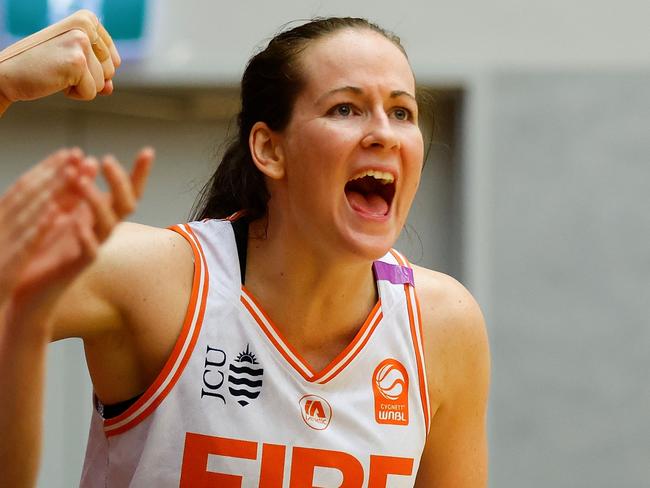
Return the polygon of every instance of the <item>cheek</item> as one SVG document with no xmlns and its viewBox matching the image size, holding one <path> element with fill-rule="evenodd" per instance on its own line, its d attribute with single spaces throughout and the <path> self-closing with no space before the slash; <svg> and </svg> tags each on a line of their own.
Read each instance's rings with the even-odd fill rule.
<svg viewBox="0 0 650 488">
<path fill-rule="evenodd" d="M 356 134 L 353 128 L 343 128 L 321 120 L 308 123 L 288 141 L 289 154 L 287 153 L 289 167 L 294 166 L 294 174 L 297 179 L 314 178 L 330 181 L 335 179 L 342 174 L 345 175 L 345 164 L 349 151 L 355 146 Z"/>
<path fill-rule="evenodd" d="M 405 163 L 404 171 L 407 173 L 408 183 L 406 190 L 415 193 L 419 184 L 424 162 L 424 144 L 420 131 L 407 140 L 408 141 L 403 147 L 403 160 Z"/>
</svg>

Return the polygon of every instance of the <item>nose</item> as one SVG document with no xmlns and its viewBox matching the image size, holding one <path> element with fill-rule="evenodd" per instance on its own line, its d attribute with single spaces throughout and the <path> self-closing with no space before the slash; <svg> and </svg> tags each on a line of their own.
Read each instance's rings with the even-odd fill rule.
<svg viewBox="0 0 650 488">
<path fill-rule="evenodd" d="M 400 140 L 388 116 L 382 109 L 379 113 L 373 114 L 369 119 L 366 132 L 362 140 L 362 146 L 365 148 L 381 148 L 389 150 L 400 149 Z"/>
</svg>

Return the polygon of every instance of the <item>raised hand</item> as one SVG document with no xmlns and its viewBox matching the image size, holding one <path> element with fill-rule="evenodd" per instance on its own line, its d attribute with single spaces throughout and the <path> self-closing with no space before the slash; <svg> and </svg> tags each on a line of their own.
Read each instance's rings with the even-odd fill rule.
<svg viewBox="0 0 650 488">
<path fill-rule="evenodd" d="M 0 53 L 0 115 L 13 102 L 23 100 L 31 100 L 47 96 L 63 90 L 68 97 L 84 100 L 94 99 L 97 94 L 110 94 L 113 90 L 112 79 L 121 62 L 119 54 L 109 34 L 93 13 L 86 10 L 81 10 L 63 20 L 16 43 Z"/>
<path fill-rule="evenodd" d="M 59 151 L 46 159 L 23 175 L 0 199 L 0 260 L 0 304 L 5 303 L 18 283 L 21 272 L 26 266 L 42 234 L 52 226 L 56 200 L 72 180 L 75 170 L 72 165 L 73 151 Z"/>
<path fill-rule="evenodd" d="M 127 174 L 114 158 L 106 156 L 100 165 L 94 158 L 85 157 L 79 149 L 59 151 L 21 178 L 0 202 L 0 242 L 14 241 L 0 262 L 0 299 L 10 300 L 13 321 L 29 316 L 31 322 L 43 320 L 67 285 L 93 260 L 100 244 L 107 239 L 115 225 L 135 209 L 137 201 L 142 194 L 153 159 L 153 151 L 149 149 L 142 150 L 137 157 L 131 175 Z M 111 189 L 108 193 L 102 193 L 94 182 L 100 168 Z"/>
</svg>

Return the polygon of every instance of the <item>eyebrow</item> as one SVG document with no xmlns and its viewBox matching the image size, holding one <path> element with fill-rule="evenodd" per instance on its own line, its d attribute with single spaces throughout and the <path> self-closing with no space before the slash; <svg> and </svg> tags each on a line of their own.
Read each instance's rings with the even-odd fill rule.
<svg viewBox="0 0 650 488">
<path fill-rule="evenodd" d="M 401 96 L 405 96 L 412 99 L 412 100 L 417 102 L 416 97 L 408 92 L 401 90 L 395 90 L 391 92 L 390 97 L 392 98 L 396 98 Z"/>
<path fill-rule="evenodd" d="M 353 86 L 343 86 L 345 87 L 336 88 L 327 92 L 323 95 L 317 99 L 316 104 L 319 104 L 326 98 L 337 93 L 344 92 L 350 92 L 359 95 L 363 94 L 363 90 L 361 88 Z M 417 102 L 416 98 L 408 92 L 401 90 L 395 90 L 390 93 L 390 98 L 397 98 L 401 96 L 405 96 Z"/>
</svg>

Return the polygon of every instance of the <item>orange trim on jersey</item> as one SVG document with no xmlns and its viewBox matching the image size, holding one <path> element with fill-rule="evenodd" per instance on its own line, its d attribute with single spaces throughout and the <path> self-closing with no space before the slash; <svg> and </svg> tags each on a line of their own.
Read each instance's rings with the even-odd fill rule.
<svg viewBox="0 0 650 488">
<path fill-rule="evenodd" d="M 411 334 L 415 353 L 418 373 L 418 380 L 421 400 L 427 434 L 430 429 L 430 406 L 425 364 L 424 357 L 423 332 L 421 318 L 421 314 L 418 296 L 415 288 L 405 283 L 404 287 L 407 304 Z M 413 268 L 407 259 L 394 249 L 391 249 L 390 252 L 400 265 Z"/>
<path fill-rule="evenodd" d="M 312 379 L 321 384 L 325 384 L 342 371 L 358 354 L 369 340 L 376 328 L 383 318 L 383 313 L 381 309 L 381 300 L 379 299 L 375 305 L 361 328 L 353 340 L 323 371 Z"/>
<path fill-rule="evenodd" d="M 307 381 L 313 381 L 315 373 L 303 358 L 288 345 L 273 322 L 260 305 L 256 298 L 242 285 L 242 290 L 241 301 L 254 319 L 261 328 L 267 337 L 281 354 Z M 254 308 L 249 301 L 256 306 Z M 258 314 L 255 308 L 260 312 Z"/>
<path fill-rule="evenodd" d="M 191 246 L 194 256 L 194 276 L 190 300 L 181 331 L 173 350 L 165 365 L 154 382 L 137 401 L 124 412 L 118 416 L 104 421 L 104 430 L 107 437 L 120 434 L 136 426 L 150 415 L 169 393 L 180 377 L 191 355 L 199 336 L 206 307 L 209 279 L 206 260 L 199 241 L 189 225 L 169 227 L 186 239 Z"/>
<path fill-rule="evenodd" d="M 414 290 L 407 284 L 404 285 L 407 301 L 407 307 L 413 344 L 415 352 L 418 374 L 418 378 L 420 394 L 425 422 L 426 430 L 428 434 L 430 425 L 428 396 L 426 380 L 426 376 L 422 354 L 422 347 L 418 337 L 417 331 L 420 327 L 415 321 L 419 322 L 419 317 L 414 316 L 417 312 L 413 304 L 413 299 L 411 295 Z"/>
<path fill-rule="evenodd" d="M 421 354 L 418 357 L 418 371 L 420 376 L 420 370 L 423 380 L 420 385 L 420 391 L 422 398 L 423 407 L 425 408 L 425 414 L 427 433 L 430 431 L 430 419 L 431 415 L 430 408 L 430 399 L 428 389 L 428 384 L 426 380 L 426 365 L 424 359 L 424 355 L 423 328 L 421 318 L 422 318 L 419 300 L 416 290 L 412 287 L 412 292 L 415 299 L 415 309 L 418 327 L 415 330 L 418 335 L 417 342 L 420 346 L 420 350 Z"/>
<path fill-rule="evenodd" d="M 404 257 L 398 252 L 394 249 L 390 249 L 391 254 L 396 260 L 400 266 L 411 267 Z"/>
<path fill-rule="evenodd" d="M 349 345 L 340 353 L 321 371 L 316 373 L 298 352 L 294 350 L 284 338 L 276 326 L 252 294 L 243 285 L 241 300 L 243 304 L 268 338 L 289 364 L 307 381 L 325 384 L 338 375 L 358 354 L 369 340 L 376 328 L 383 318 L 383 314 L 381 310 L 381 300 L 378 300 L 355 337 Z"/>
</svg>

